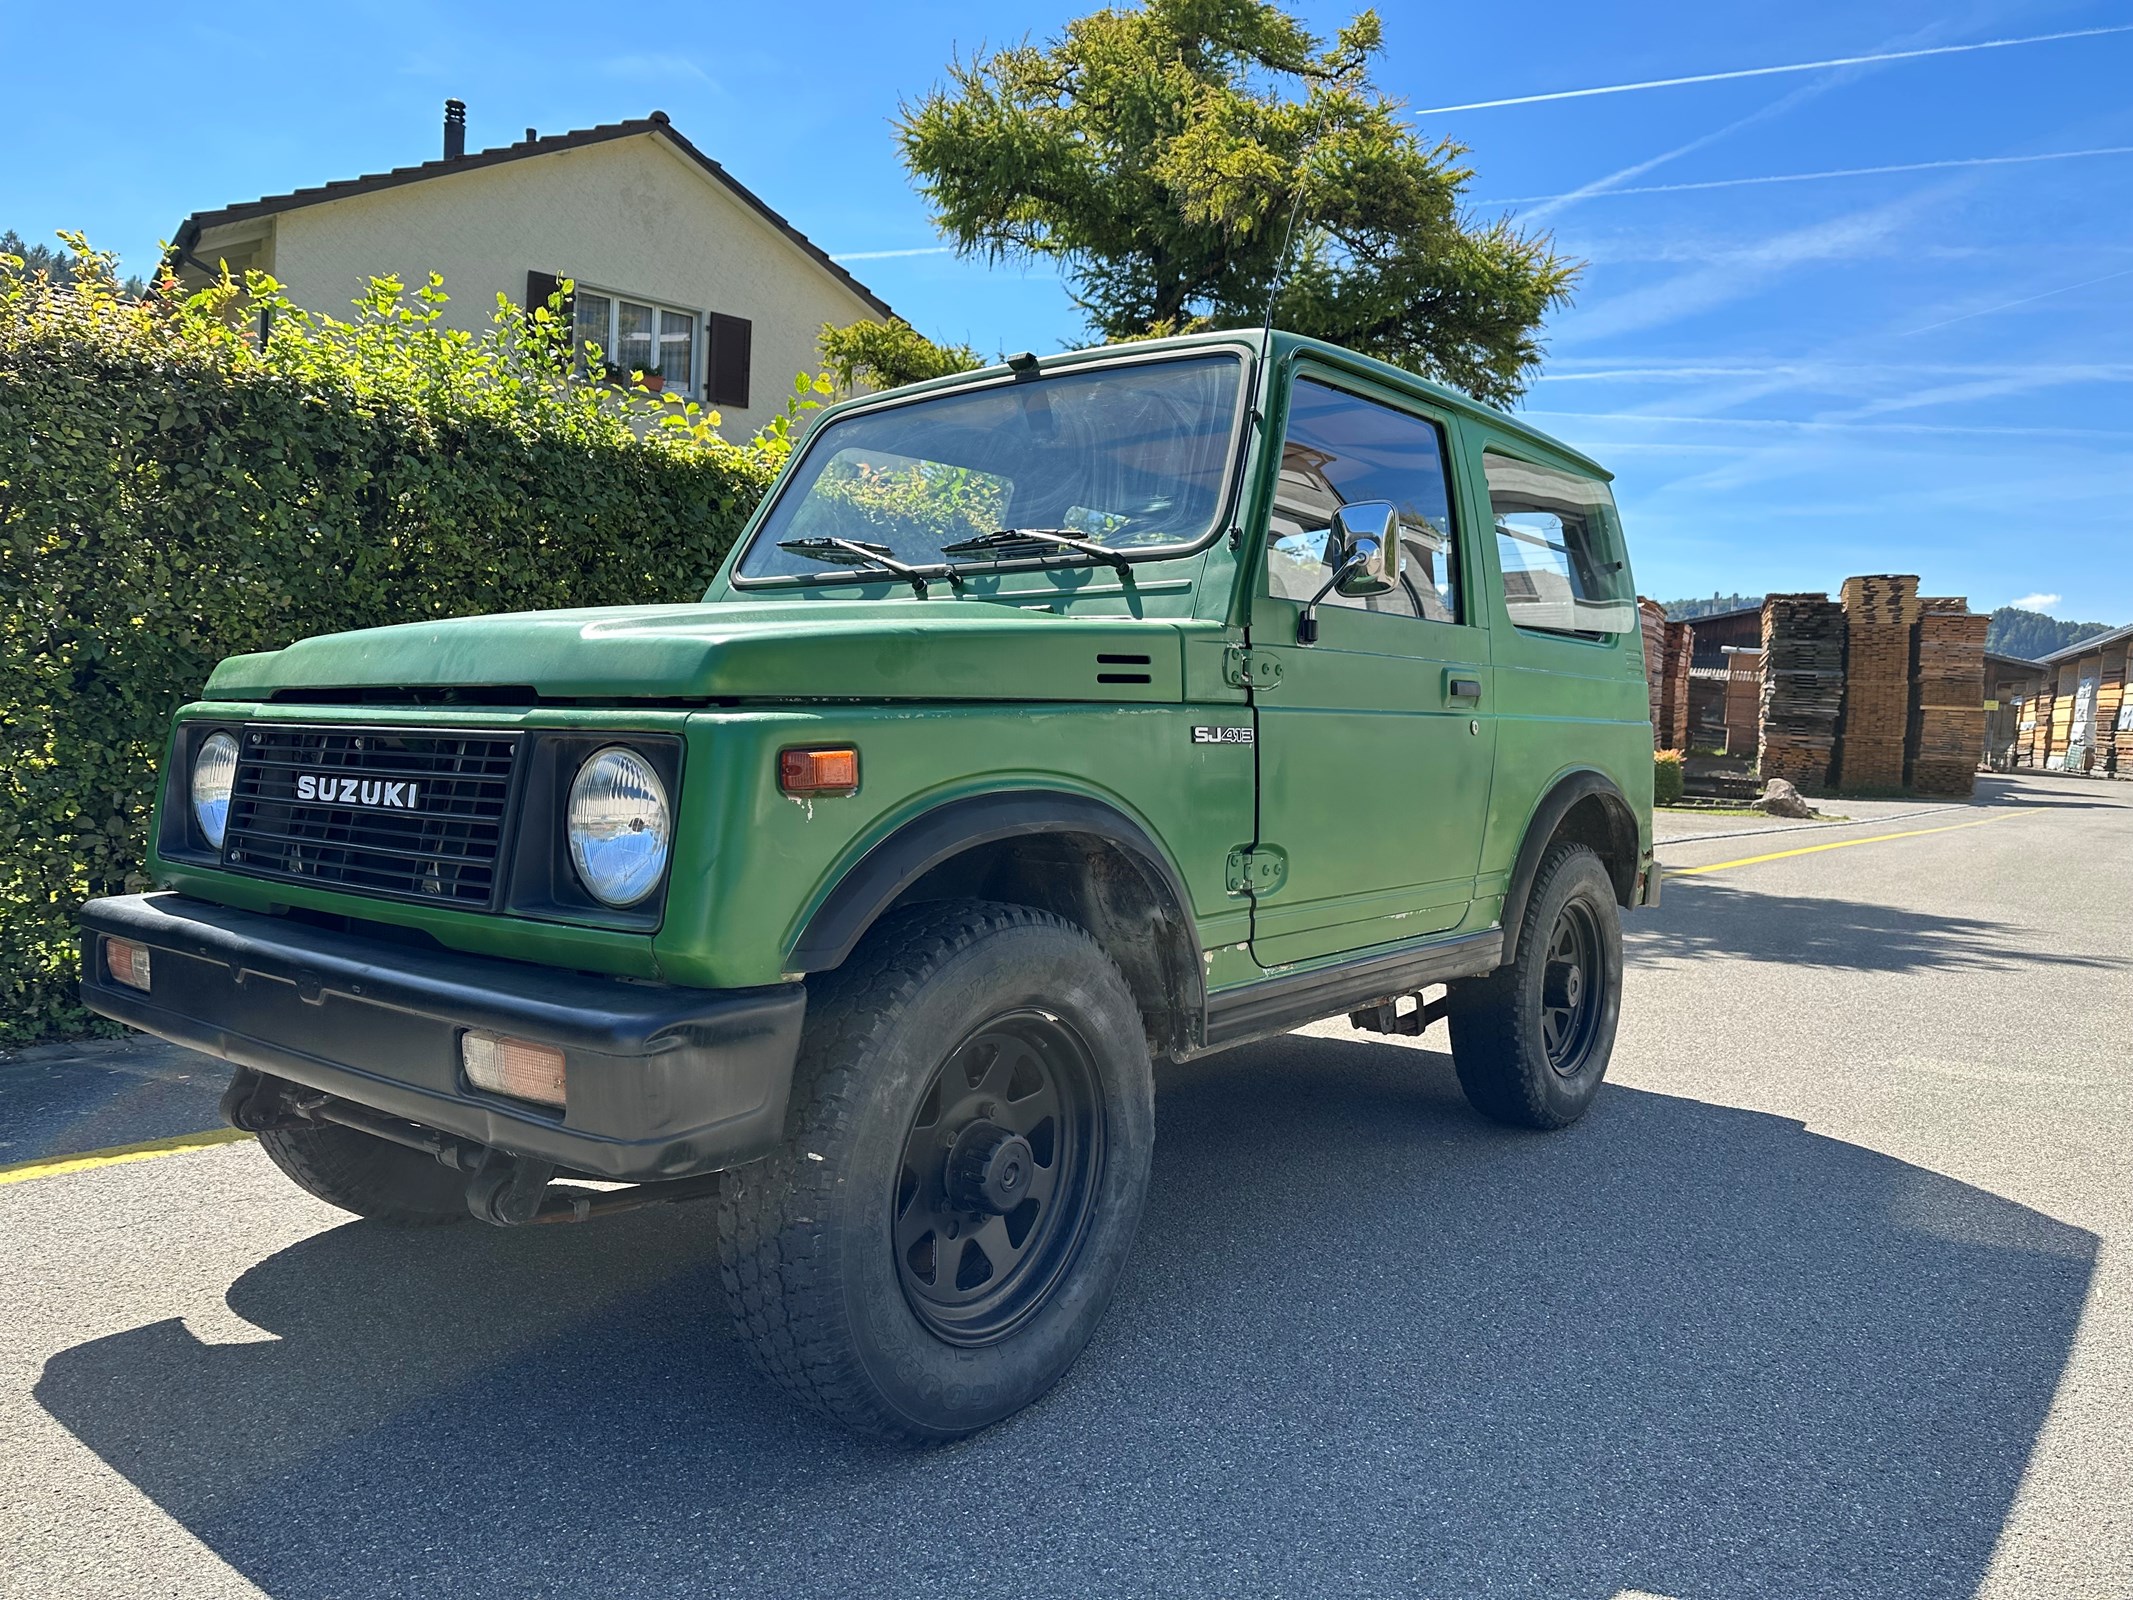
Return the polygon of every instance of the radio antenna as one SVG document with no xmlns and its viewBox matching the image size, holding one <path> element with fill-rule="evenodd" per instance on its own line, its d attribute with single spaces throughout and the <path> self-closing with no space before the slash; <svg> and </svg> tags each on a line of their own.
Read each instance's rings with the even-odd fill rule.
<svg viewBox="0 0 2133 1600">
<path fill-rule="evenodd" d="M 1323 102 L 1311 133 L 1297 159 L 1297 180 L 1294 196 L 1274 274 L 1268 286 L 1262 326 L 1262 343 L 1270 337 L 1278 295 L 1286 280 L 1294 238 L 1302 206 L 1304 190 L 1304 170 L 1323 132 L 1325 118 Z"/>
</svg>

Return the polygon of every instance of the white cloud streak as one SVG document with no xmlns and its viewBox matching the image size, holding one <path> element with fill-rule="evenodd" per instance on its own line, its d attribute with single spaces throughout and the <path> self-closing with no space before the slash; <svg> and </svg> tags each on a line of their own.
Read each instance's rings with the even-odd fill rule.
<svg viewBox="0 0 2133 1600">
<path fill-rule="evenodd" d="M 2007 603 L 2017 609 L 2037 611 L 2044 611 L 2062 602 L 2063 596 L 2056 593 L 2037 593 L 2019 597 Z"/>
<path fill-rule="evenodd" d="M 1683 86 L 1849 67 L 2023 46 L 2133 32 L 2133 23 L 2023 37 L 1885 52 L 1800 63 L 1742 69 L 1519 96 L 1419 109 L 1412 115 L 1428 116 L 1637 92 Z"/>
<path fill-rule="evenodd" d="M 1661 327 L 1745 297 L 1773 279 L 1810 263 L 1849 259 L 1884 242 L 1924 207 L 1924 197 L 1912 197 L 1782 233 L 1705 267 L 1693 269 L 1600 302 L 1588 310 L 1573 312 L 1553 334 L 1558 345 L 1586 341 Z"/>
<path fill-rule="evenodd" d="M 2133 267 L 1983 308 L 1905 331 L 1900 337 L 1907 337 L 1935 330 L 1980 317 L 2015 308 L 2098 284 L 2133 275 Z"/>
<path fill-rule="evenodd" d="M 920 247 L 831 253 L 831 259 L 838 262 L 877 260 L 949 254 L 953 253 L 953 247 L 945 246 Z"/>
<path fill-rule="evenodd" d="M 1525 418 L 1556 418 L 1590 422 L 1609 422 L 1844 435 L 1875 434 L 2133 440 L 2133 431 L 2042 426 L 1885 423 L 1858 423 L 1837 419 L 1748 418 L 1705 415 L 1673 415 L 1642 412 L 1585 412 L 1527 409 L 1518 413 Z"/>
<path fill-rule="evenodd" d="M 1657 168 L 1724 139 L 1745 128 L 1782 115 L 1827 91 L 1831 84 L 1811 84 L 1795 90 L 1757 110 L 1655 156 L 1631 164 L 1568 193 L 1543 201 L 1521 215 L 1521 222 L 1533 223 L 1594 195 L 1612 191 Z"/>
<path fill-rule="evenodd" d="M 1627 186 L 1593 186 L 1566 193 L 1489 199 L 1472 202 L 1483 207 L 1552 203 L 1604 194 L 1609 196 L 1665 194 L 1964 168 L 2022 164 L 2099 157 L 2133 155 L 2133 145 L 2013 156 L 1960 158 L 1803 173 L 1754 176 L 1661 185 Z M 1672 158 L 1671 154 L 1646 164 L 1646 168 Z"/>
<path fill-rule="evenodd" d="M 667 79 L 686 76 L 709 84 L 715 82 L 702 67 L 687 57 L 671 53 L 618 55 L 601 61 L 597 69 L 605 76 L 623 79 Z"/>
</svg>

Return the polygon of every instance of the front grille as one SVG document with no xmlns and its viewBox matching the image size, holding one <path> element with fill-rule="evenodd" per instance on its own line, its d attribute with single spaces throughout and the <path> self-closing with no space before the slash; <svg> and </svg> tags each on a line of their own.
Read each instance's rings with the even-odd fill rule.
<svg viewBox="0 0 2133 1600">
<path fill-rule="evenodd" d="M 254 725 L 243 730 L 222 856 L 226 868 L 253 876 L 320 884 L 371 895 L 494 910 L 519 744 L 518 735 Z"/>
</svg>

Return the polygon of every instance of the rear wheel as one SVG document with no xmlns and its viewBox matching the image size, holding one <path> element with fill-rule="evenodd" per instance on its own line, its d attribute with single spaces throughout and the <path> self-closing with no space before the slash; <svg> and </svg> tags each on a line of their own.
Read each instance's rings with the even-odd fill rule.
<svg viewBox="0 0 2133 1600">
<path fill-rule="evenodd" d="M 924 1441 L 952 1438 L 996 1422 L 1044 1394 L 1091 1338 L 1121 1275 L 1145 1197 L 1153 1140 L 1151 1068 L 1136 1002 L 1117 969 L 1088 933 L 1040 910 L 977 902 L 942 902 L 888 919 L 843 968 L 814 981 L 784 1151 L 730 1173 L 720 1203 L 721 1265 L 735 1324 L 758 1366 L 801 1401 L 862 1433 Z"/>
<path fill-rule="evenodd" d="M 1477 1112 L 1508 1125 L 1547 1129 L 1564 1127 L 1583 1115 L 1596 1095 L 1610 1059 L 1619 1017 L 1622 964 L 1619 914 L 1612 881 L 1596 853 L 1578 843 L 1551 846 L 1536 875 L 1518 933 L 1515 960 L 1485 978 L 1462 983 L 1453 991 L 1450 1024 L 1455 1064 L 1462 1089 Z"/>
<path fill-rule="evenodd" d="M 370 1219 L 405 1226 L 439 1225 L 467 1220 L 470 1215 L 465 1198 L 466 1178 L 427 1155 L 353 1129 L 330 1124 L 261 1130 L 257 1141 L 276 1165 L 302 1188 L 330 1204 Z"/>
</svg>

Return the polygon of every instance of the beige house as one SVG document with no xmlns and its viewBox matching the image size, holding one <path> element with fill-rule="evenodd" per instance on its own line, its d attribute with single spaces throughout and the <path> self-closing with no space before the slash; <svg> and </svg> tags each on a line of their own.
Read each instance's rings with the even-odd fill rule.
<svg viewBox="0 0 2133 1600">
<path fill-rule="evenodd" d="M 543 137 L 466 155 L 464 106 L 448 101 L 442 159 L 195 214 L 184 221 L 172 243 L 181 279 L 198 286 L 226 265 L 271 273 L 295 302 L 315 312 L 344 316 L 369 277 L 393 273 L 412 288 L 438 272 L 450 297 L 444 321 L 472 331 L 486 326 L 500 292 L 519 304 L 543 304 L 561 278 L 575 281 L 574 318 L 581 339 L 598 343 L 616 369 L 657 371 L 657 382 L 721 411 L 727 437 L 744 438 L 783 407 L 796 373 L 817 371 L 820 328 L 891 316 L 889 307 L 671 126 L 665 114 Z"/>
</svg>

